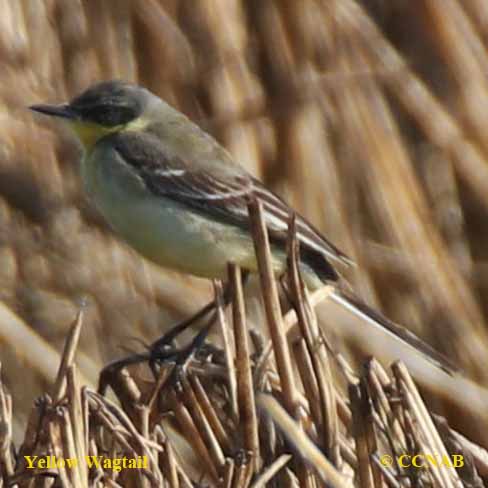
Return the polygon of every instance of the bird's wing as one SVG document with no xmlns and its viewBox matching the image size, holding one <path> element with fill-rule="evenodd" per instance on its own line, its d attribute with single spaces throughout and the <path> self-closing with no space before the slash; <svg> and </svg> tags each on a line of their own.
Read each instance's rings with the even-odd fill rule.
<svg viewBox="0 0 488 488">
<path fill-rule="evenodd" d="M 263 203 L 264 216 L 271 243 L 283 247 L 286 243 L 288 222 L 293 211 L 286 203 L 239 167 L 233 166 L 229 172 L 224 165 L 218 175 L 198 168 L 178 158 L 168 156 L 157 137 L 148 134 L 127 132 L 111 136 L 111 144 L 126 163 L 132 166 L 150 191 L 157 195 L 169 198 L 185 206 L 191 210 L 244 229 L 250 229 L 247 206 L 249 198 L 256 197 Z M 425 355 L 434 365 L 452 374 L 455 369 L 443 356 L 406 329 L 390 321 L 347 292 L 338 288 L 333 295 L 333 299 L 358 316 L 391 334 L 401 341 Z M 347 263 L 349 259 L 330 243 L 310 224 L 304 219 L 297 215 L 296 221 L 297 235 L 300 242 L 301 258 L 310 263 L 319 274 L 327 280 L 336 281 L 339 277 L 327 259 Z"/>
<path fill-rule="evenodd" d="M 272 244 L 282 246 L 286 243 L 288 223 L 293 210 L 279 197 L 267 189 L 257 180 L 253 178 L 239 166 L 222 167 L 220 171 L 211 173 L 197 164 L 192 164 L 177 157 L 170 157 L 157 137 L 149 133 L 134 132 L 117 133 L 112 137 L 111 144 L 127 164 L 131 165 L 138 173 L 150 191 L 157 195 L 169 198 L 193 210 L 226 223 L 248 229 L 249 223 L 247 205 L 250 197 L 256 197 L 263 203 L 264 217 Z M 302 250 L 310 255 L 316 253 L 326 259 L 321 259 L 322 272 L 330 268 L 329 273 L 324 273 L 334 280 L 338 275 L 326 261 L 328 259 L 345 264 L 352 264 L 348 257 L 329 242 L 310 224 L 302 216 L 296 215 L 297 236 L 300 242 Z"/>
</svg>

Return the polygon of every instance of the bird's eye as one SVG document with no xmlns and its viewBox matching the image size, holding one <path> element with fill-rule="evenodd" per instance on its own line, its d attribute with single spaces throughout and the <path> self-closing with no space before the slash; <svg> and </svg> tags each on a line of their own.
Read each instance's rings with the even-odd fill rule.
<svg viewBox="0 0 488 488">
<path fill-rule="evenodd" d="M 137 117 L 139 114 L 137 109 L 128 105 L 106 104 L 101 105 L 85 106 L 80 110 L 82 118 L 87 121 L 96 123 L 105 127 L 112 127 L 126 124 Z"/>
<path fill-rule="evenodd" d="M 100 83 L 90 88 L 72 100 L 69 107 L 78 115 L 81 120 L 101 125 L 105 127 L 112 127 L 126 124 L 139 116 L 142 112 L 144 103 L 141 96 L 128 84 L 116 81 L 109 81 Z"/>
</svg>

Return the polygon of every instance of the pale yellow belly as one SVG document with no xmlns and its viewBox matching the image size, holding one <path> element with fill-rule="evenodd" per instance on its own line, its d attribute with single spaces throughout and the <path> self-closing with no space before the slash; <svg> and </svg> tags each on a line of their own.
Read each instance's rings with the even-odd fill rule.
<svg viewBox="0 0 488 488">
<path fill-rule="evenodd" d="M 162 266 L 202 277 L 226 279 L 227 273 L 227 263 L 233 262 L 251 271 L 256 271 L 257 267 L 252 239 L 237 227 L 209 219 L 167 198 L 155 196 L 147 190 L 130 167 L 117 160 L 109 148 L 95 153 L 83 162 L 82 173 L 85 187 L 95 205 L 113 229 L 132 247 L 146 258 Z M 273 265 L 276 273 L 281 274 L 285 268 L 286 259 L 283 250 L 273 249 Z M 303 265 L 304 278 L 313 289 L 320 285 L 320 281 L 312 270 Z"/>
<path fill-rule="evenodd" d="M 158 198 L 136 202 L 127 207 L 122 201 L 115 211 L 112 205 L 100 206 L 100 210 L 116 231 L 135 249 L 147 258 L 160 265 L 198 276 L 210 278 L 225 278 L 227 263 L 231 261 L 251 270 L 256 268 L 253 245 L 251 241 L 236 228 L 211 221 L 176 204 L 170 200 Z"/>
<path fill-rule="evenodd" d="M 130 245 L 146 258 L 160 265 L 198 276 L 210 278 L 226 278 L 227 262 L 233 262 L 252 271 L 256 269 L 256 264 L 253 245 L 249 237 L 238 228 L 208 219 L 167 198 L 155 196 L 147 191 L 130 167 L 118 162 L 108 149 L 94 154 L 83 162 L 82 174 L 86 190 L 94 204 L 110 225 Z M 283 267 L 284 259 L 275 257 L 276 270 L 280 271 Z"/>
</svg>

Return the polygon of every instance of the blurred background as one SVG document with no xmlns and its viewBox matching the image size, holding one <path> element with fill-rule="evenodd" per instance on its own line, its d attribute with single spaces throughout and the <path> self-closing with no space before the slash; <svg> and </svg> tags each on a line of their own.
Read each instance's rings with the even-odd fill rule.
<svg viewBox="0 0 488 488">
<path fill-rule="evenodd" d="M 108 0 L 3 0 L 0 21 L 0 294 L 0 353 L 3 377 L 14 398 L 17 429 L 22 429 L 33 399 L 51 384 L 67 329 L 81 305 L 85 305 L 85 320 L 78 363 L 87 381 L 96 383 L 98 371 L 106 362 L 141 347 L 134 338 L 150 343 L 171 323 L 194 312 L 212 296 L 210 283 L 155 268 L 118 241 L 82 194 L 77 167 L 81 152 L 72 135 L 55 122 L 35 117 L 25 107 L 33 103 L 66 101 L 95 81 L 117 78 L 140 83 L 181 110 L 221 141 L 245 167 L 299 210 L 360 265 L 347 275 L 358 295 L 393 319 L 405 325 L 456 362 L 479 386 L 488 386 L 488 333 L 486 325 L 488 274 L 488 3 L 480 0 Z M 433 403 L 458 429 L 487 446 L 488 431 L 443 398 Z M 358 347 L 345 338 L 357 363 L 369 353 L 368 344 Z"/>
</svg>

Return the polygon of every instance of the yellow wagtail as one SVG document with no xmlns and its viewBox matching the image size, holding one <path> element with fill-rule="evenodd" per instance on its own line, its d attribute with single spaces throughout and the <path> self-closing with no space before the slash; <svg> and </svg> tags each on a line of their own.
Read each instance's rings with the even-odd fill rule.
<svg viewBox="0 0 488 488">
<path fill-rule="evenodd" d="M 263 205 L 265 223 L 269 233 L 274 268 L 277 274 L 283 273 L 286 266 L 286 250 L 287 228 L 292 210 L 285 202 L 245 171 L 220 144 L 181 113 L 144 88 L 121 81 L 109 81 L 94 85 L 65 105 L 33 105 L 31 110 L 66 120 L 85 147 L 81 173 L 85 189 L 98 209 L 115 231 L 143 256 L 162 266 L 206 278 L 226 278 L 227 262 L 234 262 L 244 269 L 255 273 L 257 266 L 246 205 L 250 197 L 259 199 Z M 341 278 L 334 266 L 351 263 L 344 254 L 329 242 L 304 218 L 297 216 L 296 226 L 300 249 L 300 268 L 305 283 L 312 290 L 328 284 L 335 285 L 331 298 L 370 324 L 381 328 L 424 355 L 437 366 L 449 372 L 453 370 L 443 356 L 406 329 L 390 321 L 340 288 Z"/>
</svg>

